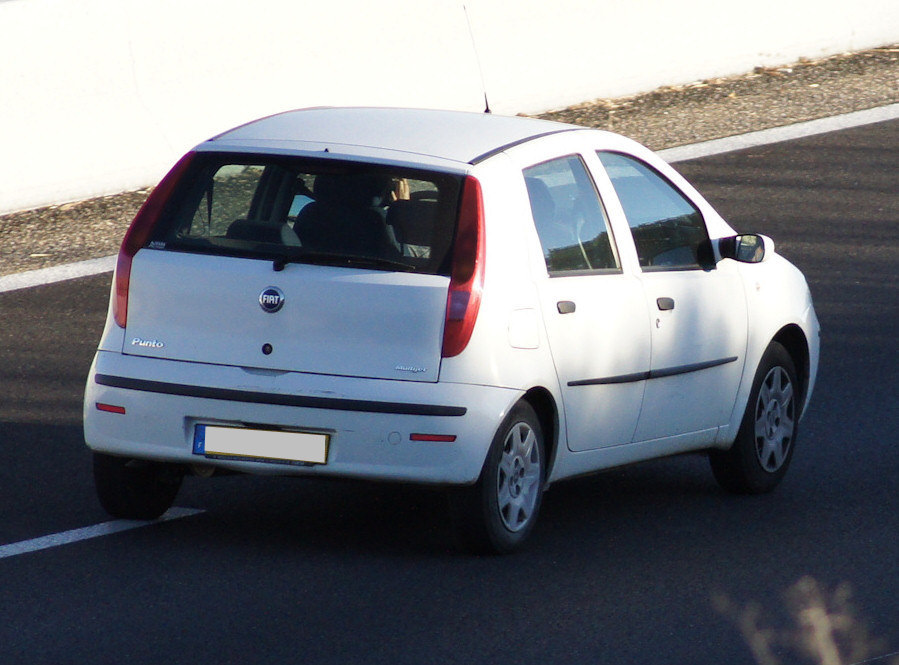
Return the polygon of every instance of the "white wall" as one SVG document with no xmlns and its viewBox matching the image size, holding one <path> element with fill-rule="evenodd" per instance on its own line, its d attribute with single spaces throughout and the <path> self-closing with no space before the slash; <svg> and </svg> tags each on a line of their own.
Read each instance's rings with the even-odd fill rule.
<svg viewBox="0 0 899 665">
<path fill-rule="evenodd" d="M 207 137 L 255 117 L 304 106 L 356 104 L 483 110 L 483 88 L 461 0 L 97 0 L 0 0 L 0 213 L 153 185 L 180 154 Z M 718 0 L 465 0 L 492 109 L 501 113 L 535 112 L 598 97 L 612 97 L 788 61 L 899 42 L 899 3 L 895 0 Z"/>
</svg>

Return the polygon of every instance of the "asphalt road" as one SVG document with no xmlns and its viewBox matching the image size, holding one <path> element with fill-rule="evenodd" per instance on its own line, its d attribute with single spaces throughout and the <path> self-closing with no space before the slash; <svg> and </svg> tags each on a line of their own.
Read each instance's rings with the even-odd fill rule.
<svg viewBox="0 0 899 665">
<path fill-rule="evenodd" d="M 856 614 L 881 642 L 871 657 L 899 651 L 899 483 L 896 329 L 899 325 L 899 120 L 685 163 L 678 166 L 739 230 L 767 233 L 808 276 L 824 331 L 822 369 L 790 472 L 778 491 L 763 497 L 732 497 L 718 489 L 701 455 L 661 460 L 557 485 L 548 492 L 532 548 L 512 557 L 468 557 L 454 550 L 440 495 L 416 488 L 290 479 L 235 477 L 186 480 L 176 505 L 205 510 L 199 515 L 0 560 L 0 663 L 431 663 L 754 664 L 733 618 L 716 609 L 716 598 L 727 597 L 736 607 L 759 604 L 761 625 L 783 632 L 792 626 L 785 604 L 785 591 L 806 575 L 814 578 L 829 592 L 849 583 Z M 109 275 L 0 294 L 0 546 L 108 521 L 94 499 L 89 455 L 80 438 L 80 402 L 83 383 L 103 323 Z M 783 664 L 804 662 L 781 646 Z"/>
</svg>

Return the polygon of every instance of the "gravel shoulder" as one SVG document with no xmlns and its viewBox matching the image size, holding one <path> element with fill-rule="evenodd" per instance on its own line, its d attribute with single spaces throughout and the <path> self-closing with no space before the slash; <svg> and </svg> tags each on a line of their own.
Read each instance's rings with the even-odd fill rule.
<svg viewBox="0 0 899 665">
<path fill-rule="evenodd" d="M 614 99 L 599 99 L 541 114 L 536 117 L 615 131 L 631 137 L 657 150 L 886 105 L 899 102 L 899 44 L 812 61 L 806 60 L 780 67 L 758 69 L 740 76 L 699 81 L 685 85 L 665 87 L 639 95 Z M 0 276 L 115 254 L 128 225 L 152 188 L 0 216 Z"/>
</svg>

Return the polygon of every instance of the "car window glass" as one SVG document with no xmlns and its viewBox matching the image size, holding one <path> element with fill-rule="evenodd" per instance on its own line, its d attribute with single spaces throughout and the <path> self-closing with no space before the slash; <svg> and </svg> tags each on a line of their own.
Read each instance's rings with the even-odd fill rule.
<svg viewBox="0 0 899 665">
<path fill-rule="evenodd" d="M 311 262 L 445 274 L 455 231 L 460 185 L 460 177 L 424 171 L 331 161 L 302 160 L 281 157 L 210 154 L 200 155 L 169 205 L 165 218 L 150 246 L 154 248 L 300 262 Z"/>
<path fill-rule="evenodd" d="M 525 169 L 524 176 L 536 228 L 542 246 L 548 272 L 552 274 L 579 271 L 618 270 L 619 266 L 613 250 L 606 216 L 593 182 L 579 156 L 567 156 L 542 163 Z"/>
<path fill-rule="evenodd" d="M 234 220 L 249 217 L 249 207 L 254 193 L 264 172 L 264 168 L 257 165 L 224 165 L 213 173 L 208 185 L 202 193 L 202 199 L 194 212 L 189 224 L 184 231 L 185 235 L 195 237 L 222 236 L 226 235 L 228 227 Z"/>
<path fill-rule="evenodd" d="M 611 152 L 599 152 L 598 155 L 611 180 L 625 214 L 635 242 L 640 265 L 645 270 L 677 270 L 701 268 L 697 255 L 701 245 L 708 237 L 704 221 L 698 209 L 681 194 L 677 189 L 651 167 L 633 157 Z"/>
</svg>

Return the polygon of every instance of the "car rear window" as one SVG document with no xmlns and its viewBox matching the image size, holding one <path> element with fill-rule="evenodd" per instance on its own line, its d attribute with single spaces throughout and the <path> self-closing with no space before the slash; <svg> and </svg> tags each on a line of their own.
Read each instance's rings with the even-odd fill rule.
<svg viewBox="0 0 899 665">
<path fill-rule="evenodd" d="M 461 176 L 352 162 L 211 153 L 199 153 L 171 199 L 150 242 L 151 248 L 267 259 L 279 262 L 313 263 L 440 274 L 447 274 L 461 187 Z"/>
</svg>

